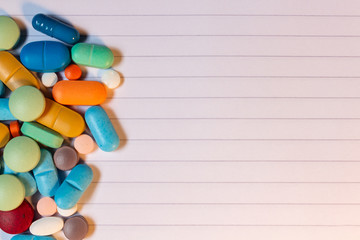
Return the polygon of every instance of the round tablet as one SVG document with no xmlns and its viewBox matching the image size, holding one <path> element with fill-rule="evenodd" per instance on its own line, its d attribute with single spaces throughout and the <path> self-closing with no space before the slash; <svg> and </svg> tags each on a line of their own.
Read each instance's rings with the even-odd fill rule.
<svg viewBox="0 0 360 240">
<path fill-rule="evenodd" d="M 75 167 L 79 160 L 79 157 L 75 149 L 71 147 L 67 146 L 62 146 L 64 147 L 59 148 L 55 151 L 54 158 L 54 162 L 56 167 L 61 170 L 66 171 L 71 169 L 74 167 Z"/>
<path fill-rule="evenodd" d="M 48 197 L 44 197 L 40 199 L 37 204 L 37 210 L 40 215 L 45 216 L 51 216 L 55 214 L 57 210 L 57 206 L 55 202 L 52 198 Z"/>
<path fill-rule="evenodd" d="M 65 68 L 65 77 L 70 80 L 76 80 L 80 78 L 82 74 L 82 72 L 79 66 L 75 64 L 70 64 L 69 66 Z"/>
<path fill-rule="evenodd" d="M 4 147 L 8 142 L 10 138 L 10 135 L 8 127 L 5 124 L 1 123 L 0 124 L 0 148 Z"/>
<path fill-rule="evenodd" d="M 3 157 L 6 164 L 10 169 L 16 172 L 27 172 L 31 170 L 36 167 L 40 159 L 40 149 L 38 145 L 35 141 L 28 137 L 24 136 L 20 136 L 10 140 L 4 149 Z"/>
<path fill-rule="evenodd" d="M 20 37 L 20 30 L 17 24 L 12 18 L 5 16 L 0 16 L 0 50 L 7 50 L 11 49 L 15 46 L 18 41 Z"/>
<path fill-rule="evenodd" d="M 95 142 L 94 141 L 90 136 L 86 134 L 83 134 L 75 138 L 74 142 L 74 146 L 77 151 L 82 154 L 86 154 L 90 153 L 94 150 L 95 146 Z"/>
<path fill-rule="evenodd" d="M 25 190 L 24 186 L 18 178 L 12 175 L 4 174 L 0 176 L 0 211 L 10 211 L 20 206 L 20 205 L 23 201 L 25 196 Z"/>
<path fill-rule="evenodd" d="M 11 122 L 10 123 L 10 132 L 12 136 L 12 137 L 16 137 L 20 136 L 20 126 L 18 121 L 13 121 Z"/>
<path fill-rule="evenodd" d="M 108 70 L 103 70 L 101 78 L 101 80 L 109 89 L 113 89 L 117 88 L 120 84 L 121 80 L 120 74 L 116 71 L 112 69 L 106 69 Z"/>
<path fill-rule="evenodd" d="M 64 235 L 70 240 L 80 240 L 84 239 L 88 232 L 88 224 L 85 218 L 81 216 L 74 216 L 76 217 L 72 217 L 66 220 L 63 229 Z"/>
<path fill-rule="evenodd" d="M 18 88 L 10 94 L 9 104 L 9 108 L 14 117 L 22 121 L 33 121 L 41 116 L 45 109 L 45 99 L 42 93 L 37 88 L 30 86 L 23 86 Z"/>
<path fill-rule="evenodd" d="M 33 220 L 34 216 L 34 210 L 30 204 L 25 198 L 24 200 L 20 206 L 10 211 L 0 211 L 0 229 L 9 234 L 18 234 L 23 232 L 27 230 L 30 226 Z"/>
<path fill-rule="evenodd" d="M 53 87 L 56 83 L 58 81 L 58 77 L 56 73 L 52 72 L 53 73 L 44 73 L 41 78 L 41 80 L 44 86 L 47 87 Z"/>
<path fill-rule="evenodd" d="M 62 209 L 58 207 L 57 206 L 57 211 L 61 216 L 66 217 L 70 216 L 77 212 L 77 204 L 75 204 L 75 206 L 69 209 Z"/>
</svg>

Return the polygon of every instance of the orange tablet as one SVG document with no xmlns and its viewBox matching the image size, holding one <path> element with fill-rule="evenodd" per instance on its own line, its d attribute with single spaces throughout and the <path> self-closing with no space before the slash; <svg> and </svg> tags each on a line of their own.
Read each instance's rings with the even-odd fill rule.
<svg viewBox="0 0 360 240">
<path fill-rule="evenodd" d="M 66 105 L 98 105 L 102 103 L 106 100 L 107 94 L 106 90 L 105 85 L 99 82 L 95 81 L 60 81 L 55 84 L 52 91 L 53 97 L 57 102 Z"/>
<path fill-rule="evenodd" d="M 20 126 L 18 121 L 14 121 L 10 122 L 10 132 L 12 136 L 13 137 L 17 137 L 21 135 L 20 132 Z"/>
</svg>

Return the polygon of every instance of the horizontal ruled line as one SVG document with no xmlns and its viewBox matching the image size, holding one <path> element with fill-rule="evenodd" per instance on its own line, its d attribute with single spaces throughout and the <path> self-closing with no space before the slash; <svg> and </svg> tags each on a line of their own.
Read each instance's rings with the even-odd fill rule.
<svg viewBox="0 0 360 240">
<path fill-rule="evenodd" d="M 343 224 L 335 225 L 337 224 L 331 225 L 288 225 L 276 224 L 272 225 L 256 224 L 89 224 L 89 226 L 97 226 L 122 227 L 360 227 L 360 225 L 353 224 L 349 224 L 341 225 Z"/>
<path fill-rule="evenodd" d="M 160 139 L 119 139 L 122 141 L 328 141 L 332 142 L 341 141 L 360 141 L 360 138 L 355 139 L 325 139 L 327 138 L 321 139 L 280 139 L 282 138 L 276 139 L 254 138 L 255 139 L 240 139 L 242 138 L 236 139 L 237 138 L 231 139 L 205 139 L 162 139 L 158 138 Z"/>
<path fill-rule="evenodd" d="M 310 120 L 356 120 L 360 120 L 360 117 L 355 118 L 351 117 L 347 118 L 346 117 L 323 118 L 322 117 L 316 118 L 309 118 L 305 117 L 299 118 L 290 118 L 286 117 L 282 118 L 265 117 L 251 118 L 253 117 L 245 118 L 247 117 L 241 118 L 236 117 L 220 118 L 215 117 L 213 118 L 204 118 L 200 117 L 196 118 L 197 117 L 179 118 L 165 118 L 167 117 L 161 118 L 150 118 L 152 117 L 146 118 L 148 117 L 142 118 L 134 118 L 120 117 L 118 118 L 110 117 L 110 119 L 132 120 L 150 120 L 148 121 L 155 120 L 305 120 L 303 121 Z"/>
<path fill-rule="evenodd" d="M 360 58 L 360 55 L 126 55 L 122 56 L 115 56 L 113 57 L 122 58 Z"/>
<path fill-rule="evenodd" d="M 219 182 L 211 182 L 207 181 L 202 182 L 180 181 L 172 181 L 167 182 L 165 181 L 161 182 L 157 181 L 158 182 L 146 181 L 107 181 L 97 182 L 95 181 L 90 184 L 360 184 L 360 182 L 308 182 L 246 182 L 248 181 L 240 182 L 225 182 L 227 181 Z"/>
<path fill-rule="evenodd" d="M 163 202 L 153 203 L 149 202 L 149 203 L 145 202 L 139 203 L 128 202 L 124 203 L 92 203 L 88 202 L 90 203 L 78 203 L 76 204 L 83 205 L 171 205 L 203 205 L 215 205 L 213 206 L 222 205 L 253 205 L 260 205 L 258 206 L 265 205 L 273 205 L 300 206 L 360 206 L 360 203 L 290 203 L 286 202 L 280 203 L 260 203 L 262 202 L 254 203 L 238 203 L 234 202 L 222 203 L 204 202 L 190 203 L 177 203 Z"/>
<path fill-rule="evenodd" d="M 108 162 L 115 163 L 113 162 L 120 163 L 360 163 L 360 160 L 124 160 L 120 159 L 114 160 L 107 160 L 101 159 L 99 160 L 87 160 L 88 163 L 97 162 L 105 163 Z"/>
<path fill-rule="evenodd" d="M 294 17 L 329 18 L 360 18 L 360 15 L 352 14 L 347 15 L 343 14 L 342 15 L 332 14 L 236 14 L 228 13 L 230 14 L 223 13 L 225 14 L 196 13 L 190 14 L 186 13 L 182 14 L 181 13 L 177 14 L 103 14 L 99 13 L 99 14 L 93 13 L 95 14 L 61 14 L 62 17 L 67 17 L 71 16 L 80 17 Z M 22 17 L 20 16 L 33 17 L 35 14 L 13 14 L 9 13 L 10 16 Z"/>
</svg>

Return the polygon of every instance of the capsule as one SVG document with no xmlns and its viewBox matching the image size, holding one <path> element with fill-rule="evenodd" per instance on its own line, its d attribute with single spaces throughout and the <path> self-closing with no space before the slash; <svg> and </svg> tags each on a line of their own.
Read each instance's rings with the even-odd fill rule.
<svg viewBox="0 0 360 240">
<path fill-rule="evenodd" d="M 26 44 L 22 49 L 20 55 L 20 59 L 23 65 L 27 68 L 32 71 L 39 72 L 58 72 L 64 70 L 69 64 L 71 60 L 69 51 L 67 47 L 63 44 L 59 42 L 49 41 L 38 41 Z"/>
<path fill-rule="evenodd" d="M 20 235 L 16 235 L 11 238 L 11 240 L 57 240 L 54 237 L 50 236 L 38 236 L 22 234 Z"/>
<path fill-rule="evenodd" d="M 79 43 L 75 45 L 74 45 L 71 50 L 71 56 L 73 61 L 78 64 L 98 68 L 105 69 L 111 67 L 113 63 L 114 59 L 114 58 L 113 54 L 111 50 L 105 46 L 85 43 Z"/>
<path fill-rule="evenodd" d="M 32 122 L 24 122 L 21 128 L 21 131 L 24 135 L 29 137 L 46 146 L 53 148 L 59 148 L 62 144 L 64 140 L 64 138 L 57 132 L 53 130 L 38 123 Z"/>
<path fill-rule="evenodd" d="M 0 80 L 12 91 L 19 87 L 28 85 L 33 86 L 39 89 L 40 87 L 39 81 L 14 57 L 11 53 L 4 51 L 0 51 Z"/>
<path fill-rule="evenodd" d="M 32 25 L 36 30 L 45 34 L 51 37 L 53 37 L 59 40 L 72 45 L 79 41 L 80 35 L 78 31 L 73 27 L 58 20 L 49 16 L 40 13 L 34 16 L 32 21 Z"/>
<path fill-rule="evenodd" d="M 98 106 L 91 106 L 85 113 L 85 120 L 96 142 L 100 149 L 104 151 L 108 152 L 116 150 L 119 146 L 120 140 L 108 116 L 102 107 Z"/>
<path fill-rule="evenodd" d="M 77 137 L 83 132 L 85 128 L 85 124 L 84 120 L 80 114 L 53 101 L 49 99 L 45 98 L 46 104 L 44 113 L 36 121 L 45 126 L 65 136 L 70 137 Z"/>
<path fill-rule="evenodd" d="M 17 120 L 12 114 L 10 111 L 9 106 L 9 98 L 0 98 L 0 121 L 4 121 L 9 120 L 14 121 L 12 120 Z"/>
<path fill-rule="evenodd" d="M 0 148 L 4 147 L 6 145 L 10 138 L 10 133 L 8 127 L 2 123 L 0 123 Z"/>
<path fill-rule="evenodd" d="M 54 198 L 56 203 L 59 208 L 64 209 L 69 209 L 75 206 L 85 191 L 92 181 L 93 175 L 92 169 L 88 166 L 84 164 L 79 164 L 73 168 L 62 184 L 61 184 L 56 193 Z"/>
<path fill-rule="evenodd" d="M 106 100 L 107 94 L 105 86 L 101 83 L 96 81 L 60 81 L 54 85 L 52 92 L 54 99 L 58 102 L 65 105 L 97 105 L 102 103 Z"/>
</svg>

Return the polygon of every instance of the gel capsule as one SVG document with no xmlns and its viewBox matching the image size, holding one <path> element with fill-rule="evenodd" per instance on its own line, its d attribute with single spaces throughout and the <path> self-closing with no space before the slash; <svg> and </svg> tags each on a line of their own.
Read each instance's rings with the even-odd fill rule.
<svg viewBox="0 0 360 240">
<path fill-rule="evenodd" d="M 79 41 L 80 35 L 78 31 L 73 27 L 58 20 L 49 16 L 40 13 L 34 16 L 32 21 L 32 25 L 36 30 L 41 32 L 51 37 L 53 37 L 64 42 L 72 45 Z"/>
<path fill-rule="evenodd" d="M 59 42 L 49 41 L 39 41 L 35 42 L 31 42 L 25 45 L 22 49 L 20 54 L 20 58 L 23 65 L 30 70 L 37 72 L 58 72 L 64 70 L 69 64 L 71 60 L 69 51 L 67 47 L 63 44 Z"/>
<path fill-rule="evenodd" d="M 58 81 L 53 88 L 52 93 L 55 100 L 60 103 L 66 105 L 97 105 L 102 103 L 106 100 L 107 94 L 105 86 L 101 83 L 96 81 Z"/>
<path fill-rule="evenodd" d="M 108 152 L 116 150 L 119 146 L 120 140 L 108 116 L 102 107 L 98 106 L 91 106 L 85 113 L 85 119 L 88 126 L 94 138 L 100 149 L 104 151 Z"/>
<path fill-rule="evenodd" d="M 73 61 L 78 64 L 92 67 L 105 69 L 111 67 L 112 63 L 113 65 L 114 58 L 113 54 L 111 50 L 105 46 L 98 45 L 85 43 L 79 43 L 75 45 L 74 45 L 71 50 L 71 56 Z"/>
<path fill-rule="evenodd" d="M 73 168 L 69 174 L 61 185 L 57 191 L 55 195 L 55 201 L 58 207 L 62 209 L 69 209 L 75 206 L 85 191 L 92 181 L 93 175 L 92 169 L 88 166 L 84 164 L 79 164 Z"/>
<path fill-rule="evenodd" d="M 47 150 L 46 149 L 42 149 L 40 150 L 41 154 L 40 160 L 38 164 L 33 170 L 34 175 L 38 188 L 39 192 L 44 196 L 50 197 L 54 196 L 59 186 L 59 182 L 57 169 L 55 167 L 51 153 Z"/>
<path fill-rule="evenodd" d="M 49 99 L 45 98 L 46 104 L 44 113 L 37 120 L 39 123 L 65 136 L 70 137 L 77 137 L 83 132 L 85 128 L 85 124 L 84 120 L 80 114 L 53 101 Z"/>
<path fill-rule="evenodd" d="M 41 88 L 39 82 L 22 64 L 10 53 L 5 51 L 0 51 L 0 80 L 12 91 L 19 87 L 27 85 L 33 86 L 37 88 Z"/>
</svg>

